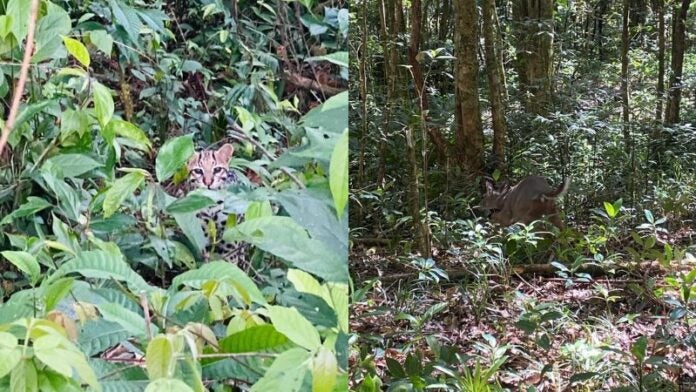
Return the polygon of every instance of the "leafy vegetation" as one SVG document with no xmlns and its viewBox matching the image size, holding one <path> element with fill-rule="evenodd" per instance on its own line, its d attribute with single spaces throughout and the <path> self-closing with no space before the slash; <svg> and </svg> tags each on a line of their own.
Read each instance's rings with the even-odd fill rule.
<svg viewBox="0 0 696 392">
<path fill-rule="evenodd" d="M 696 107 L 694 97 L 696 9 L 693 2 L 573 1 L 369 0 L 356 3 L 351 88 L 351 235 L 351 273 L 357 285 L 350 327 L 359 335 L 351 353 L 351 387 L 360 391 L 395 390 L 522 391 L 654 391 L 691 390 L 696 383 L 696 371 L 690 358 L 696 354 L 693 331 L 696 266 L 694 235 L 696 168 L 694 164 Z M 573 184 L 560 203 L 567 228 L 549 230 L 538 221 L 498 228 L 478 209 L 487 177 L 503 190 L 527 176 L 544 176 L 555 186 L 570 178 Z"/>
<path fill-rule="evenodd" d="M 34 17 L 30 0 L 0 1 L 0 94 L 6 103 L 16 93 L 23 101 L 4 150 L 0 147 L 0 250 L 2 265 L 2 303 L 0 307 L 0 389 L 15 391 L 55 390 L 150 391 L 299 390 L 330 391 L 346 389 L 348 332 L 347 207 L 347 45 L 348 13 L 341 1 L 316 7 L 313 2 L 129 1 L 124 0 L 70 1 L 41 1 Z M 186 164 L 195 149 L 231 141 L 237 150 L 230 166 L 242 181 L 227 190 L 185 192 Z M 204 263 L 206 239 L 196 212 L 217 201 L 222 200 L 226 209 L 246 219 L 214 236 L 253 244 L 248 272 L 218 257 Z M 26 92 L 14 87 L 33 17 L 36 21 L 35 49 L 31 57 Z"/>
</svg>

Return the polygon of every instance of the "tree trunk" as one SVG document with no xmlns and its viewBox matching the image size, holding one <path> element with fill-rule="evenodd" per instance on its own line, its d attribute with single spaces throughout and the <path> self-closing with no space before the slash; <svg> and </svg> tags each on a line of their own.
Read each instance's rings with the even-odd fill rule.
<svg viewBox="0 0 696 392">
<path fill-rule="evenodd" d="M 622 29 L 621 69 L 621 87 L 622 109 L 622 124 L 624 139 L 624 145 L 627 155 L 630 155 L 632 144 L 630 129 L 630 111 L 628 85 L 629 81 L 628 66 L 629 61 L 628 56 L 630 43 L 629 40 L 629 9 L 630 5 L 629 0 L 623 0 L 622 21 L 623 22 Z"/>
<path fill-rule="evenodd" d="M 656 121 L 658 123 L 662 123 L 663 117 L 664 84 L 665 62 L 665 31 L 664 8 L 664 0 L 657 0 L 656 10 L 658 22 L 658 75 L 657 88 Z"/>
<path fill-rule="evenodd" d="M 535 114 L 544 115 L 548 113 L 551 100 L 552 90 L 554 19 L 553 21 L 554 0 L 513 0 L 513 17 L 516 29 L 516 53 L 517 59 L 516 63 L 522 96 L 522 103 L 528 111 Z"/>
<path fill-rule="evenodd" d="M 482 174 L 483 168 L 483 138 L 478 91 L 478 68 L 477 49 L 479 40 L 478 33 L 478 18 L 475 0 L 453 0 L 454 10 L 454 53 L 456 57 L 455 66 L 455 110 L 456 138 L 456 154 L 452 155 L 457 158 L 462 168 L 467 172 L 476 176 Z"/>
<path fill-rule="evenodd" d="M 364 187 L 365 181 L 365 162 L 366 138 L 369 132 L 368 126 L 367 91 L 367 80 L 368 76 L 367 71 L 368 44 L 367 37 L 367 21 L 368 17 L 367 6 L 367 0 L 363 0 L 361 11 L 362 20 L 361 26 L 362 40 L 359 47 L 359 82 L 358 80 L 361 103 L 361 128 L 358 140 L 359 149 L 357 181 L 356 188 L 360 189 Z M 363 220 L 362 204 L 358 202 L 358 222 Z"/>
<path fill-rule="evenodd" d="M 412 219 L 415 238 L 418 249 L 423 257 L 429 258 L 431 255 L 429 230 L 420 212 L 421 206 L 419 166 L 416 151 L 416 144 L 414 138 L 414 132 L 412 126 L 407 126 L 405 130 L 408 164 L 411 181 L 409 181 L 409 208 Z"/>
<path fill-rule="evenodd" d="M 489 95 L 490 99 L 493 133 L 494 137 L 493 142 L 493 150 L 495 158 L 496 168 L 502 173 L 506 173 L 505 150 L 507 131 L 507 125 L 505 119 L 505 109 L 504 86 L 502 81 L 503 69 L 499 51 L 497 49 L 497 36 L 495 33 L 495 21 L 496 15 L 495 0 L 483 0 L 482 6 L 483 30 L 485 45 L 485 55 L 486 69 L 489 85 Z"/>
<path fill-rule="evenodd" d="M 681 8 L 675 9 L 673 21 L 672 58 L 671 66 L 672 72 L 669 85 L 669 94 L 667 104 L 665 120 L 665 125 L 671 125 L 679 122 L 679 116 L 682 87 L 682 76 L 685 47 L 685 24 L 691 0 L 681 0 Z"/>
</svg>

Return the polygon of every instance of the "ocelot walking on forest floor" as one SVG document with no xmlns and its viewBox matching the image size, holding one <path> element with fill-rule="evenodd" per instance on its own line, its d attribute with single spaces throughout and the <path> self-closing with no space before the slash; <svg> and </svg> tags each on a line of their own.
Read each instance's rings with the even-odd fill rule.
<svg viewBox="0 0 696 392">
<path fill-rule="evenodd" d="M 229 163 L 235 148 L 230 144 L 225 144 L 216 150 L 206 150 L 194 153 L 187 164 L 189 175 L 188 179 L 190 191 L 197 188 L 213 190 L 219 190 L 224 189 L 239 182 L 239 178 L 229 167 Z M 243 243 L 223 241 L 222 236 L 227 226 L 230 215 L 225 209 L 223 200 L 218 200 L 216 205 L 200 211 L 197 215 L 202 220 L 203 231 L 207 241 L 204 257 L 208 259 L 211 253 L 217 253 L 225 259 L 244 269 L 248 267 L 247 255 L 248 247 Z M 241 223 L 244 218 L 243 214 L 233 214 L 230 218 L 236 218 L 236 224 Z"/>
</svg>

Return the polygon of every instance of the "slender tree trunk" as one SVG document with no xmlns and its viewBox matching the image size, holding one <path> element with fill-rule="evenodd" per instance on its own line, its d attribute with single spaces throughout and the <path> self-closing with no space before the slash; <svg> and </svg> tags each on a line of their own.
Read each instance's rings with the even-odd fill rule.
<svg viewBox="0 0 696 392">
<path fill-rule="evenodd" d="M 493 134 L 494 135 L 493 148 L 496 164 L 496 168 L 503 173 L 506 172 L 505 149 L 507 133 L 507 125 L 505 119 L 505 104 L 502 79 L 503 72 L 501 59 L 497 50 L 494 18 L 496 15 L 495 0 L 483 0 L 482 7 L 483 30 L 485 45 L 485 57 L 486 69 L 489 85 L 489 93 L 491 109 Z"/>
<path fill-rule="evenodd" d="M 528 111 L 535 114 L 544 115 L 549 111 L 552 93 L 553 51 L 554 23 L 553 16 L 554 0 L 513 0 L 513 14 L 516 30 L 516 42 L 517 68 L 522 94 L 522 102 Z"/>
<path fill-rule="evenodd" d="M 416 145 L 414 135 L 414 131 L 411 126 L 407 126 L 405 130 L 408 163 L 410 178 L 408 190 L 409 196 L 409 207 L 413 225 L 417 247 L 423 257 L 431 257 L 429 241 L 428 229 L 420 212 L 421 206 L 419 166 L 416 151 Z"/>
<path fill-rule="evenodd" d="M 359 149 L 357 182 L 356 187 L 359 189 L 363 188 L 365 183 L 365 162 L 366 138 L 369 131 L 368 127 L 367 92 L 367 80 L 368 76 L 367 71 L 368 44 L 367 37 L 367 21 L 368 17 L 367 6 L 367 0 L 362 0 L 361 15 L 362 16 L 361 31 L 362 40 L 359 49 L 359 88 L 361 100 L 361 111 L 362 121 L 360 134 L 358 139 Z M 361 204 L 358 209 L 358 221 L 362 221 L 363 212 Z"/>
<path fill-rule="evenodd" d="M 682 81 L 683 64 L 685 48 L 686 27 L 685 24 L 691 0 L 681 0 L 681 8 L 675 8 L 673 23 L 672 54 L 672 60 L 671 64 L 672 72 L 670 79 L 667 105 L 665 119 L 665 125 L 671 125 L 679 122 L 679 116 L 681 96 L 683 86 Z"/>
<path fill-rule="evenodd" d="M 624 138 L 624 146 L 627 154 L 630 154 L 632 142 L 630 131 L 630 117 L 629 94 L 628 88 L 629 80 L 628 65 L 629 61 L 628 56 L 630 43 L 629 40 L 629 9 L 630 5 L 629 0 L 623 0 L 622 19 L 623 23 L 622 28 L 621 72 L 621 86 L 622 108 L 622 122 Z"/>
<path fill-rule="evenodd" d="M 395 25 L 391 14 L 387 8 L 387 0 L 379 0 L 378 5 L 380 20 L 380 33 L 384 59 L 384 68 L 386 85 L 385 104 L 383 120 L 383 124 L 380 131 L 379 143 L 378 147 L 379 153 L 379 160 L 377 176 L 377 184 L 383 184 L 386 173 L 386 146 L 385 141 L 390 132 L 391 122 L 392 103 L 395 98 L 395 85 L 397 76 L 396 69 L 396 52 L 394 48 L 394 43 L 395 35 L 394 31 Z M 393 1 L 388 5 L 393 5 Z"/>
<path fill-rule="evenodd" d="M 455 60 L 455 94 L 456 154 L 452 155 L 457 157 L 462 168 L 467 172 L 473 175 L 481 175 L 483 170 L 483 138 L 478 91 L 478 68 L 477 49 L 479 40 L 478 33 L 478 18 L 475 0 L 454 0 L 454 42 Z"/>
<path fill-rule="evenodd" d="M 664 81 L 665 65 L 665 31 L 664 8 L 664 0 L 657 0 L 657 4 L 656 8 L 658 23 L 658 70 L 657 93 L 656 116 L 656 121 L 661 124 L 663 120 Z"/>
<path fill-rule="evenodd" d="M 417 96 L 421 96 L 424 88 L 424 78 L 421 66 L 417 58 L 420 51 L 421 31 L 421 0 L 411 0 L 411 14 L 410 39 L 408 51 L 408 59 L 414 81 Z M 428 105 L 427 100 L 423 95 L 424 102 L 424 106 L 427 110 Z"/>
</svg>

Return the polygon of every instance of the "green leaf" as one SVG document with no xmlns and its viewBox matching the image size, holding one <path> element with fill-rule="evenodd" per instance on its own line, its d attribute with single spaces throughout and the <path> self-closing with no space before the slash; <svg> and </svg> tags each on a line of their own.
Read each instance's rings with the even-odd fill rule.
<svg viewBox="0 0 696 392">
<path fill-rule="evenodd" d="M 288 262 L 293 266 L 314 274 L 328 281 L 346 282 L 348 280 L 347 259 L 338 254 L 318 240 L 309 238 L 305 229 L 298 225 L 293 219 L 288 217 L 273 216 L 249 220 L 225 231 L 224 239 L 228 241 L 236 241 L 240 240 L 247 242 Z"/>
<path fill-rule="evenodd" d="M 10 392 L 38 392 L 38 380 L 37 371 L 33 359 L 30 358 L 21 360 L 12 370 L 10 378 Z"/>
<path fill-rule="evenodd" d="M 108 56 L 110 56 L 113 48 L 113 39 L 106 30 L 94 30 L 89 33 L 90 41 L 94 46 Z"/>
<path fill-rule="evenodd" d="M 345 91 L 330 98 L 321 105 L 310 110 L 301 120 L 303 126 L 308 127 L 322 127 L 325 131 L 338 134 L 344 131 L 348 124 L 348 92 Z"/>
<path fill-rule="evenodd" d="M 42 288 L 44 295 L 44 311 L 47 312 L 54 309 L 59 302 L 68 295 L 74 283 L 74 278 L 60 278 L 62 279 L 55 280 L 45 284 Z"/>
<path fill-rule="evenodd" d="M 126 139 L 133 147 L 146 152 L 151 149 L 152 145 L 147 135 L 137 126 L 127 121 L 116 119 L 112 119 L 107 124 L 104 132 L 108 135 L 120 136 Z"/>
<path fill-rule="evenodd" d="M 104 217 L 107 218 L 115 213 L 124 201 L 135 192 L 143 182 L 145 178 L 143 172 L 132 172 L 116 180 L 106 193 L 103 204 Z"/>
<path fill-rule="evenodd" d="M 144 317 L 139 314 L 125 308 L 118 304 L 112 303 L 104 303 L 96 305 L 105 320 L 117 323 L 123 327 L 127 331 L 133 334 L 133 335 L 142 336 L 146 334 L 146 321 Z M 149 323 L 151 333 L 158 333 L 158 329 L 154 324 Z"/>
<path fill-rule="evenodd" d="M 305 61 L 309 62 L 318 61 L 328 61 L 334 64 L 344 67 L 348 67 L 349 59 L 349 55 L 347 51 L 339 51 L 341 52 L 336 52 L 325 55 L 306 58 Z"/>
<path fill-rule="evenodd" d="M 145 390 L 145 392 L 195 392 L 187 384 L 182 381 L 177 379 L 166 378 L 162 378 L 154 381 L 149 384 Z"/>
<path fill-rule="evenodd" d="M 73 368 L 83 381 L 94 388 L 99 389 L 99 384 L 94 372 L 87 362 L 83 354 L 66 339 L 62 335 L 46 334 L 34 340 L 34 353 L 37 358 L 47 366 L 69 378 L 73 377 Z"/>
<path fill-rule="evenodd" d="M 308 367 L 308 363 L 311 353 L 301 348 L 296 348 L 285 351 L 277 357 L 261 379 L 251 387 L 251 392 L 266 392 L 270 391 L 297 392 L 301 391 L 302 386 Z"/>
<path fill-rule="evenodd" d="M 348 130 L 346 130 L 338 141 L 331 156 L 329 176 L 330 187 L 333 197 L 337 215 L 338 217 L 342 216 L 348 201 L 348 180 Z"/>
<path fill-rule="evenodd" d="M 321 340 L 317 329 L 304 317 L 294 308 L 290 308 L 279 306 L 268 306 L 267 308 L 272 322 L 277 331 L 287 336 L 294 343 L 309 350 L 316 350 L 321 344 Z"/>
<path fill-rule="evenodd" d="M 313 359 L 311 368 L 312 374 L 312 392 L 332 392 L 336 384 L 336 379 L 338 371 L 338 367 L 336 357 L 334 353 L 324 347 L 321 347 Z"/>
<path fill-rule="evenodd" d="M 167 337 L 166 335 L 158 335 L 150 341 L 147 347 L 146 358 L 146 365 L 150 379 L 154 380 L 171 376 L 175 363 L 176 365 L 174 348 L 171 341 Z"/>
<path fill-rule="evenodd" d="M 79 335 L 78 342 L 83 351 L 88 356 L 93 356 L 101 353 L 133 336 L 132 334 L 119 324 L 114 322 L 108 321 L 100 318 L 95 320 L 88 321 L 83 327 Z"/>
<path fill-rule="evenodd" d="M 85 154 L 60 154 L 47 159 L 43 166 L 50 165 L 59 169 L 59 173 L 55 173 L 57 178 L 76 177 L 88 172 L 98 167 L 102 167 L 103 165 Z"/>
<path fill-rule="evenodd" d="M 636 360 L 640 365 L 645 359 L 647 351 L 647 338 L 644 336 L 640 336 L 635 343 L 631 345 L 630 350 Z"/>
<path fill-rule="evenodd" d="M 87 49 L 82 42 L 72 38 L 68 37 L 63 37 L 63 41 L 69 53 L 74 57 L 86 68 L 88 68 L 90 64 L 90 57 L 89 53 Z"/>
<path fill-rule="evenodd" d="M 185 197 L 181 199 L 175 201 L 168 205 L 165 209 L 165 211 L 172 214 L 181 213 L 188 213 L 198 211 L 204 208 L 214 205 L 215 201 L 205 196 L 198 194 L 190 194 Z"/>
<path fill-rule="evenodd" d="M 52 205 L 43 199 L 38 197 L 29 196 L 26 203 L 23 204 L 17 209 L 8 215 L 7 215 L 0 221 L 0 225 L 8 224 L 8 223 L 12 222 L 14 218 L 24 217 L 26 216 L 33 215 L 42 210 L 51 207 Z"/>
<path fill-rule="evenodd" d="M 11 31 L 17 41 L 20 42 L 25 38 L 28 28 L 28 21 L 30 13 L 30 6 L 31 2 L 26 0 L 9 0 L 5 9 L 5 14 L 11 17 L 11 25 L 12 23 Z"/>
<path fill-rule="evenodd" d="M 603 204 L 604 204 L 604 206 L 605 210 L 610 218 L 614 218 L 615 217 L 617 212 L 613 205 L 610 203 L 605 201 Z"/>
<path fill-rule="evenodd" d="M 71 29 L 71 21 L 70 16 L 62 7 L 50 2 L 46 2 L 46 14 L 38 21 L 35 38 L 36 44 L 36 49 L 31 59 L 31 63 L 37 63 L 52 59 L 66 58 L 66 54 L 65 50 L 61 44 L 62 42 L 61 37 L 70 33 Z"/>
<path fill-rule="evenodd" d="M 92 84 L 92 97 L 94 102 L 96 115 L 98 121 L 101 127 L 105 128 L 112 118 L 114 111 L 114 102 L 111 94 L 111 90 L 99 82 L 93 81 Z M 109 143 L 113 140 L 106 136 L 105 137 Z"/>
<path fill-rule="evenodd" d="M 205 282 L 212 280 L 228 283 L 231 287 L 237 291 L 243 301 L 248 304 L 252 302 L 263 305 L 266 301 L 261 292 L 253 281 L 240 269 L 235 265 L 225 261 L 212 261 L 195 270 L 185 272 L 175 277 L 172 282 L 173 287 L 178 287 L 182 284 L 195 289 L 200 289 Z"/>
<path fill-rule="evenodd" d="M 239 332 L 230 335 L 220 341 L 219 346 L 223 353 L 245 353 L 252 352 L 271 351 L 285 347 L 289 341 L 285 335 L 277 331 L 273 325 L 268 324 L 266 325 L 260 325 L 251 327 Z"/>
<path fill-rule="evenodd" d="M 85 251 L 81 253 L 76 257 L 66 262 L 54 273 L 50 276 L 49 280 L 56 279 L 70 273 L 76 272 L 86 277 L 91 278 L 107 280 L 113 279 L 124 282 L 135 292 L 143 291 L 148 292 L 153 290 L 141 276 L 130 268 L 123 258 L 108 252 L 101 250 L 94 250 L 92 251 Z"/>
<path fill-rule="evenodd" d="M 177 137 L 166 142 L 159 150 L 156 160 L 156 173 L 157 177 L 160 182 L 167 180 L 183 166 L 194 153 L 193 134 Z"/>
<path fill-rule="evenodd" d="M 61 141 L 66 141 L 71 134 L 76 133 L 81 137 L 87 132 L 91 130 L 91 126 L 94 124 L 94 120 L 88 114 L 83 111 L 79 111 L 68 109 L 62 113 L 61 120 Z"/>
<path fill-rule="evenodd" d="M 40 276 L 40 265 L 34 256 L 29 253 L 21 251 L 2 251 L 0 254 L 12 263 L 13 265 L 26 274 L 33 285 L 37 282 Z"/>
<path fill-rule="evenodd" d="M 22 352 L 18 345 L 18 339 L 13 335 L 6 332 L 0 332 L 0 358 L 3 358 L 0 362 L 0 378 L 2 378 L 15 368 L 22 358 Z"/>
</svg>

